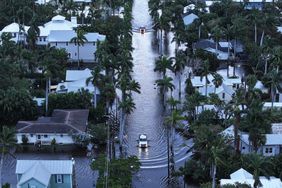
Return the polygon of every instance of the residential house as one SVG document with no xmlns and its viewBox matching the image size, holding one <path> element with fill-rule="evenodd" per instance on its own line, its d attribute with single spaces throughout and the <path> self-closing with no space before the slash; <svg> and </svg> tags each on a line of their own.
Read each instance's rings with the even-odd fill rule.
<svg viewBox="0 0 282 188">
<path fill-rule="evenodd" d="M 56 91 L 56 93 L 60 93 L 77 92 L 82 89 L 87 90 L 91 93 L 93 93 L 93 100 L 95 104 L 99 98 L 100 94 L 100 92 L 98 88 L 91 83 L 93 82 L 86 83 L 88 78 L 92 76 L 91 72 L 93 72 L 89 69 L 87 68 L 83 70 L 67 70 L 66 73 L 66 77 L 65 82 L 62 82 L 58 84 Z"/>
<path fill-rule="evenodd" d="M 273 134 L 266 134 L 266 143 L 258 148 L 258 153 L 260 153 L 264 156 L 274 156 L 279 154 L 282 153 L 282 134 L 275 134 L 271 133 Z M 246 154 L 250 153 L 254 151 L 252 144 L 249 139 L 249 134 L 244 132 L 241 132 L 239 129 L 238 134 L 240 137 L 240 150 L 242 154 Z M 233 146 L 234 146 L 234 126 L 232 125 L 220 133 L 220 134 L 224 136 L 228 139 L 228 143 Z M 275 129 L 275 126 L 273 126 L 273 129 Z"/>
<path fill-rule="evenodd" d="M 233 46 L 232 46 L 231 42 L 226 42 L 222 41 L 218 43 L 218 45 L 215 44 L 217 43 L 213 40 L 209 39 L 202 39 L 195 43 L 194 44 L 194 49 L 201 49 L 216 55 L 217 59 L 223 61 L 229 60 L 228 59 L 228 47 L 229 49 L 230 55 L 232 55 Z"/>
<path fill-rule="evenodd" d="M 93 62 L 97 59 L 95 55 L 97 49 L 97 45 L 98 41 L 105 41 L 105 36 L 98 33 L 86 33 L 85 35 L 86 41 L 80 46 L 75 42 L 70 42 L 72 38 L 77 36 L 75 30 L 78 26 L 76 17 L 71 17 L 71 21 L 66 20 L 64 16 L 56 15 L 50 21 L 39 27 L 40 32 L 36 42 L 37 45 L 49 45 L 53 47 L 61 49 L 65 49 L 68 54 L 71 61 Z M 13 41 L 26 43 L 27 33 L 29 26 L 20 25 L 16 23 L 12 23 L 2 29 L 0 33 L 11 33 L 13 38 L 12 39 Z"/>
<path fill-rule="evenodd" d="M 282 153 L 282 134 L 266 134 L 266 143 L 262 146 L 259 147 L 258 152 L 265 156 L 274 156 L 279 154 Z M 246 154 L 252 152 L 253 152 L 253 147 L 250 141 L 249 140 L 249 134 L 242 134 L 241 137 L 241 145 L 240 143 L 241 149 L 241 153 Z"/>
<path fill-rule="evenodd" d="M 246 0 L 248 1 L 244 0 L 233 0 L 233 2 L 238 3 L 242 3 L 244 4 L 244 8 L 248 10 L 255 9 L 261 10 L 263 7 L 265 3 L 272 3 L 277 1 L 279 0 Z M 217 2 L 221 2 L 218 0 L 206 0 L 205 3 L 207 7 L 207 11 L 209 12 L 209 7 L 215 3 Z"/>
<path fill-rule="evenodd" d="M 226 102 L 229 102 L 232 98 L 232 96 L 236 90 L 237 89 L 242 85 L 242 82 L 240 78 L 229 78 L 225 76 L 223 76 L 223 84 L 217 88 L 215 86 L 212 81 L 215 78 L 210 74 L 208 77 L 207 92 L 208 96 L 210 93 L 214 93 L 218 95 L 220 99 Z M 192 86 L 203 95 L 205 95 L 206 93 L 206 80 L 203 76 L 202 80 L 200 76 L 193 76 L 191 80 Z"/>
<path fill-rule="evenodd" d="M 105 40 L 105 36 L 97 33 L 87 33 L 84 35 L 86 39 L 83 44 L 78 44 L 75 42 L 71 42 L 72 39 L 77 36 L 76 32 L 73 30 L 52 30 L 49 35 L 48 38 L 48 43 L 49 43 L 51 47 L 53 47 L 61 49 L 65 49 L 67 52 L 71 61 L 73 61 L 94 62 L 96 59 L 96 55 L 95 53 L 97 49 L 97 45 L 98 41 L 103 41 Z"/>
<path fill-rule="evenodd" d="M 18 144 L 22 144 L 24 137 L 28 139 L 28 144 L 35 144 L 50 145 L 53 139 L 55 139 L 56 143 L 63 145 L 71 144 L 75 144 L 75 140 L 74 137 L 83 137 L 87 136 L 86 132 L 88 121 L 89 110 L 77 109 L 68 110 L 66 109 L 62 110 L 56 109 L 58 110 L 54 110 L 51 117 L 41 117 L 34 121 L 18 121 L 16 128 L 17 133 L 16 134 Z"/>
<path fill-rule="evenodd" d="M 51 31 L 70 31 L 75 29 L 76 27 L 77 29 L 77 22 L 76 17 L 71 17 L 71 21 L 66 20 L 64 16 L 59 15 L 55 15 L 50 21 L 46 23 L 42 26 L 40 26 L 39 25 L 40 33 L 37 40 L 37 44 L 40 45 L 48 45 L 49 42 L 48 37 L 49 36 Z"/>
<path fill-rule="evenodd" d="M 231 174 L 230 175 L 230 179 L 221 179 L 220 182 L 220 186 L 227 185 L 235 185 L 236 183 L 245 184 L 249 185 L 249 186 L 253 187 L 254 183 L 253 175 L 244 169 L 242 168 L 238 170 Z M 262 185 L 261 187 L 266 188 L 280 188 L 282 187 L 282 183 L 280 179 L 275 177 L 271 176 L 269 178 L 262 176 L 260 176 L 259 179 Z"/>
<path fill-rule="evenodd" d="M 74 176 L 74 168 L 73 170 L 74 161 L 70 160 L 17 160 L 16 167 L 17 184 L 17 188 L 73 188 Z"/>
<path fill-rule="evenodd" d="M 10 24 L 5 27 L 1 30 L 1 34 L 6 33 L 10 33 L 12 37 L 11 40 L 17 43 L 23 42 L 24 43 L 26 42 L 27 30 L 30 28 L 27 26 L 21 25 L 17 23 L 14 22 Z"/>
</svg>

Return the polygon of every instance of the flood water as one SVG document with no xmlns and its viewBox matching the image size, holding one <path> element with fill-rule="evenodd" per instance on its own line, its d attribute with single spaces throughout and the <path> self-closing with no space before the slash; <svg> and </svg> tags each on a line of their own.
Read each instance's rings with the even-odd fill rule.
<svg viewBox="0 0 282 188">
<path fill-rule="evenodd" d="M 155 39 L 155 35 L 152 29 L 152 21 L 148 9 L 148 0 L 135 0 L 132 13 L 133 17 L 132 26 L 133 24 L 133 36 L 132 45 L 134 49 L 132 56 L 134 65 L 133 72 L 133 78 L 140 83 L 141 89 L 141 94 L 133 94 L 134 101 L 136 105 L 136 109 L 131 113 L 127 119 L 126 134 L 127 132 L 126 141 L 127 151 L 128 155 L 134 155 L 138 156 L 141 162 L 141 169 L 134 178 L 133 183 L 133 187 L 145 187 L 147 188 L 166 187 L 167 167 L 167 145 L 166 128 L 163 124 L 163 120 L 166 115 L 161 100 L 161 96 L 155 85 L 155 81 L 161 78 L 161 74 L 154 72 L 155 62 L 159 55 L 158 48 L 154 43 Z M 175 159 L 178 164 L 182 163 L 190 156 L 186 153 L 189 148 L 189 141 L 185 141 L 180 135 L 176 135 L 175 144 Z M 137 147 L 138 134 L 147 134 L 149 141 L 149 148 L 143 150 Z M 169 56 L 173 55 L 174 45 L 163 46 L 165 55 Z M 139 27 L 146 27 L 147 31 L 144 35 L 138 31 Z M 168 40 L 171 41 L 171 37 L 168 33 Z"/>
</svg>

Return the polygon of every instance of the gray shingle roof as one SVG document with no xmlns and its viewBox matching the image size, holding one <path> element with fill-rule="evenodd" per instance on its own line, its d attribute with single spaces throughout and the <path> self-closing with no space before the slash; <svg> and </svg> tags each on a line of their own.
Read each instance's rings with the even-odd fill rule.
<svg viewBox="0 0 282 188">
<path fill-rule="evenodd" d="M 16 126 L 17 132 L 22 133 L 62 133 L 60 134 L 67 133 L 74 133 L 85 132 L 86 130 L 89 112 L 89 110 L 82 110 L 78 109 L 80 110 L 54 110 L 52 116 L 53 117 L 46 117 L 40 118 L 36 121 L 19 121 Z"/>
</svg>

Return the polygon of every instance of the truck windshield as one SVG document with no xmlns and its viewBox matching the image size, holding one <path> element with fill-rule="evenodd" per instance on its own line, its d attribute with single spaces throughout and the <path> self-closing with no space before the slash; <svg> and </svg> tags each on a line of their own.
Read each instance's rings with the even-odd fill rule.
<svg viewBox="0 0 282 188">
<path fill-rule="evenodd" d="M 140 138 L 140 141 L 146 141 L 146 139 L 142 138 L 144 139 Z"/>
</svg>

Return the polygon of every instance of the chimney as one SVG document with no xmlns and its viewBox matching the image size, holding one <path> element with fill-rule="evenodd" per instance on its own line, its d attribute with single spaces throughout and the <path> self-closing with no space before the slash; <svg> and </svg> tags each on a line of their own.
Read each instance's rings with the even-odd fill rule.
<svg viewBox="0 0 282 188">
<path fill-rule="evenodd" d="M 76 25 L 77 25 L 77 17 L 76 16 L 72 16 L 71 18 L 71 22 Z"/>
</svg>

